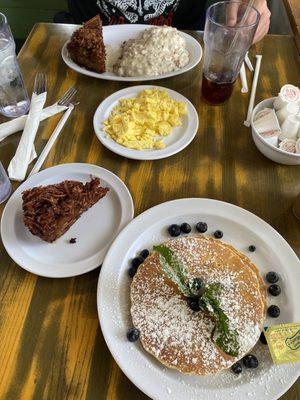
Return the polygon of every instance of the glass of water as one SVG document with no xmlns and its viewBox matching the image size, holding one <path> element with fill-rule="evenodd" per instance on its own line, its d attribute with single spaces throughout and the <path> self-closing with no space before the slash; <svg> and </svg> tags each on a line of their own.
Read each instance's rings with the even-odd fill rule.
<svg viewBox="0 0 300 400">
<path fill-rule="evenodd" d="M 16 56 L 15 49 L 15 43 L 11 31 L 4 14 L 0 13 L 0 113 L 5 116 L 12 118 L 20 116 L 24 114 L 28 111 L 30 103 L 26 89 L 24 85 L 23 79 Z"/>
<path fill-rule="evenodd" d="M 236 80 L 247 51 L 251 45 L 259 22 L 260 16 L 259 12 L 253 7 L 249 6 L 247 2 L 237 1 L 222 1 L 212 5 L 207 10 L 204 37 L 205 48 L 204 51 L 204 61 L 202 87 L 202 96 L 204 100 L 213 105 L 221 104 L 230 98 Z"/>
<path fill-rule="evenodd" d="M 11 193 L 12 188 L 11 183 L 3 166 L 0 160 L 0 204 L 7 200 Z"/>
</svg>

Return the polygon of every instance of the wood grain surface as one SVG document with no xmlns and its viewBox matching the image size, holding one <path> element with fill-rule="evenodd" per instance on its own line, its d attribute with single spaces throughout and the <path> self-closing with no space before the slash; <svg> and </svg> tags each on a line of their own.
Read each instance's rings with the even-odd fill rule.
<svg viewBox="0 0 300 400">
<path fill-rule="evenodd" d="M 48 78 L 48 105 L 52 104 L 71 86 L 75 86 L 79 92 L 80 105 L 76 108 L 48 157 L 44 167 L 71 162 L 84 162 L 99 165 L 112 171 L 125 182 L 132 194 L 137 215 L 150 207 L 169 200 L 187 197 L 204 197 L 223 200 L 240 206 L 258 215 L 272 225 L 290 244 L 299 256 L 300 252 L 300 224 L 293 215 L 291 209 L 292 202 L 300 190 L 300 167 L 279 165 L 265 158 L 256 148 L 252 140 L 250 130 L 243 126 L 248 104 L 249 96 L 240 94 L 240 82 L 237 83 L 232 98 L 224 105 L 217 107 L 208 106 L 200 98 L 202 63 L 186 74 L 154 83 L 179 91 L 193 103 L 199 112 L 200 124 L 197 136 L 187 148 L 178 154 L 164 160 L 140 162 L 123 158 L 114 154 L 102 146 L 94 134 L 92 120 L 96 108 L 102 100 L 114 92 L 131 84 L 99 80 L 80 75 L 68 68 L 63 62 L 60 53 L 63 45 L 75 27 L 65 25 L 37 24 L 20 52 L 19 59 L 30 94 L 36 71 L 45 71 Z M 75 278 L 58 280 L 42 278 L 27 273 L 15 264 L 6 253 L 1 242 L 0 250 L 0 399 L 11 400 L 45 399 L 58 400 L 76 399 L 101 400 L 144 400 L 148 398 L 132 384 L 119 369 L 107 349 L 98 323 L 96 301 L 96 288 L 99 270 Z M 288 36 L 268 36 L 260 43 L 251 48 L 250 55 L 263 54 L 262 68 L 258 88 L 256 102 L 276 95 L 280 87 L 286 83 L 300 84 L 300 59 L 293 38 Z M 15 134 L 0 143 L 0 158 L 6 168 L 13 155 L 21 134 Z M 41 123 L 36 142 L 38 154 L 61 116 L 56 116 Z M 283 396 L 281 400 L 300 400 L 300 385 L 299 381 Z M 201 41 L 200 35 L 192 34 Z"/>
<path fill-rule="evenodd" d="M 300 53 L 300 1 L 298 0 L 284 0 L 285 5 L 294 34 L 295 39 L 296 43 L 299 53 Z"/>
</svg>

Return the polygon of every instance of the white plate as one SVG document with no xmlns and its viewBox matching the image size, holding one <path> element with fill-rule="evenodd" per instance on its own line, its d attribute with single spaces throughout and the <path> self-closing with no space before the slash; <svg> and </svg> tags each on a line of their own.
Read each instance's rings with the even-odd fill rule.
<svg viewBox="0 0 300 400">
<path fill-rule="evenodd" d="M 179 152 L 189 145 L 197 133 L 199 122 L 197 111 L 193 105 L 189 100 L 179 93 L 170 89 L 158 86 L 146 85 L 142 85 L 140 86 L 133 86 L 116 92 L 104 100 L 98 107 L 94 115 L 93 123 L 95 132 L 98 138 L 104 146 L 115 153 L 131 159 L 142 160 L 155 160 L 165 158 L 175 154 Z M 117 143 L 109 137 L 106 134 L 102 129 L 104 120 L 108 118 L 112 110 L 118 103 L 121 98 L 128 98 L 135 97 L 142 91 L 146 89 L 152 89 L 155 88 L 165 90 L 174 99 L 185 103 L 187 107 L 187 114 L 182 117 L 182 125 L 172 129 L 172 133 L 168 136 L 163 138 L 166 145 L 165 149 L 155 150 L 136 150 L 127 148 Z"/>
<path fill-rule="evenodd" d="M 98 284 L 98 312 L 103 335 L 114 358 L 128 378 L 145 393 L 153 399 L 186 400 L 236 400 L 255 399 L 276 400 L 295 382 L 300 372 L 300 364 L 294 364 L 278 366 L 272 365 L 266 345 L 258 344 L 255 352 L 260 362 L 259 367 L 255 370 L 244 370 L 238 377 L 228 370 L 214 376 L 204 377 L 183 374 L 165 367 L 143 349 L 139 343 L 129 343 L 126 338 L 127 329 L 131 327 L 129 291 L 131 281 L 127 274 L 130 261 L 140 251 L 145 248 L 151 249 L 154 244 L 161 243 L 169 238 L 166 229 L 172 223 L 189 222 L 193 227 L 197 221 L 207 221 L 209 228 L 207 234 L 211 235 L 214 230 L 221 229 L 225 233 L 222 239 L 248 255 L 261 270 L 262 275 L 271 270 L 277 271 L 280 276 L 281 295 L 268 300 L 281 308 L 281 316 L 276 319 L 267 318 L 267 325 L 296 321 L 300 321 L 300 311 L 299 307 L 300 297 L 299 289 L 300 273 L 300 263 L 296 255 L 284 239 L 268 224 L 250 212 L 228 203 L 207 199 L 182 199 L 164 203 L 152 208 L 135 218 L 118 236 L 110 248 L 103 263 Z M 246 250 L 250 244 L 256 245 L 257 249 L 253 254 Z"/>
<path fill-rule="evenodd" d="M 42 171 L 31 177 L 20 186 L 13 194 L 9 200 L 3 212 L 1 223 L 1 235 L 4 246 L 12 259 L 23 268 L 37 275 L 55 278 L 69 277 L 79 275 L 97 268 L 102 262 L 108 247 L 119 231 L 133 218 L 134 210 L 132 199 L 127 187 L 116 175 L 105 169 L 94 165 L 75 163 L 56 166 Z M 100 185 L 110 189 L 106 196 L 83 214 L 62 237 L 50 244 L 31 234 L 24 224 L 22 218 L 22 191 L 35 186 L 57 183 L 67 180 L 75 180 L 86 182 L 90 180 L 91 175 L 100 178 Z M 69 240 L 74 237 L 78 238 L 76 244 L 70 244 Z"/>
<path fill-rule="evenodd" d="M 87 69 L 76 64 L 69 56 L 67 48 L 67 43 L 65 43 L 62 49 L 62 57 L 65 63 L 72 69 L 79 73 L 96 78 L 109 80 L 122 81 L 146 81 L 166 78 L 178 75 L 188 71 L 198 64 L 202 57 L 202 47 L 193 37 L 183 32 L 179 31 L 179 34 L 185 39 L 188 51 L 190 56 L 190 60 L 188 64 L 179 70 L 157 76 L 122 77 L 111 72 L 99 73 L 87 70 Z M 137 24 L 123 24 L 121 25 L 112 25 L 103 27 L 103 32 L 104 42 L 106 46 L 119 47 L 123 42 L 136 37 L 146 29 L 148 29 L 152 26 Z"/>
</svg>

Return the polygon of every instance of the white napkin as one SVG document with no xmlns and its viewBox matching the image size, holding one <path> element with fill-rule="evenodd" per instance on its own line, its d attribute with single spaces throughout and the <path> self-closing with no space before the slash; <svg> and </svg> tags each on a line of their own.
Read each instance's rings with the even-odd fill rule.
<svg viewBox="0 0 300 400">
<path fill-rule="evenodd" d="M 31 100 L 30 110 L 25 124 L 24 130 L 22 135 L 17 149 L 15 154 L 10 163 L 8 169 L 10 179 L 20 181 L 24 180 L 27 172 L 28 165 L 33 159 L 34 144 L 35 137 L 39 126 L 40 120 L 40 116 L 42 112 L 46 99 L 47 92 L 37 95 L 33 93 Z"/>
<path fill-rule="evenodd" d="M 24 129 L 24 128 L 28 115 L 24 115 L 20 117 L 19 117 L 7 122 L 0 124 L 0 142 L 8 136 Z M 40 121 L 42 121 L 58 113 L 65 111 L 67 108 L 66 106 L 62 106 L 57 104 L 58 103 L 54 103 L 54 104 L 50 106 L 43 109 L 41 114 L 40 117 Z"/>
</svg>

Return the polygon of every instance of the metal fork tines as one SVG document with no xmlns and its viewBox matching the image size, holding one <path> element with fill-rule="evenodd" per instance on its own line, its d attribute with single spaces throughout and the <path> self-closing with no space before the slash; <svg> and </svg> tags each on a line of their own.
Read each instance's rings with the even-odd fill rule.
<svg viewBox="0 0 300 400">
<path fill-rule="evenodd" d="M 46 92 L 46 77 L 44 73 L 37 73 L 35 79 L 33 92 L 38 95 L 39 94 Z"/>
<path fill-rule="evenodd" d="M 69 106 L 72 99 L 75 95 L 77 92 L 78 91 L 74 88 L 72 87 L 67 90 L 67 91 L 58 102 L 57 104 L 63 106 Z"/>
</svg>

